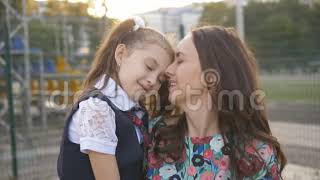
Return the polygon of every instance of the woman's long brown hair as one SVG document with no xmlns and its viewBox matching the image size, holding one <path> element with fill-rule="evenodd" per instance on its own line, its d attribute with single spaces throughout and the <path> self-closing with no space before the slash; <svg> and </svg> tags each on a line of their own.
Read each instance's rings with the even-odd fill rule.
<svg viewBox="0 0 320 180">
<path fill-rule="evenodd" d="M 234 29 L 215 26 L 208 26 L 195 29 L 192 32 L 193 41 L 198 53 L 202 70 L 214 69 L 220 77 L 219 83 L 213 88 L 209 88 L 213 102 L 213 107 L 217 108 L 219 129 L 225 140 L 232 143 L 232 151 L 230 155 L 231 161 L 231 169 L 234 173 L 236 177 L 241 177 L 237 169 L 237 160 L 239 160 L 238 154 L 246 153 L 243 145 L 251 142 L 254 138 L 273 145 L 280 168 L 281 173 L 286 163 L 286 159 L 278 141 L 272 134 L 267 120 L 265 106 L 263 101 L 255 99 L 254 103 L 250 98 L 259 88 L 257 77 L 257 69 L 256 60 L 253 54 L 239 38 Z M 162 126 L 154 130 L 154 140 L 152 149 L 157 156 L 172 159 L 176 161 L 181 160 L 185 150 L 184 139 L 187 129 L 186 118 L 184 113 L 175 125 Z M 231 105 L 228 97 L 222 96 L 221 100 L 218 94 L 226 90 L 230 92 L 234 90 L 242 94 L 243 100 L 235 96 Z M 160 145 L 160 142 L 171 142 L 166 146 Z"/>
</svg>

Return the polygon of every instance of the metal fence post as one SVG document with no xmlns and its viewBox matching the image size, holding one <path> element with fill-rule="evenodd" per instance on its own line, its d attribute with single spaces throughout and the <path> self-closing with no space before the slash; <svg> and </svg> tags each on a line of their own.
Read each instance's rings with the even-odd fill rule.
<svg viewBox="0 0 320 180">
<path fill-rule="evenodd" d="M 9 33 L 8 24 L 9 22 L 7 17 L 8 13 L 5 14 L 7 15 L 1 14 L 1 17 L 6 17 L 1 20 L 3 23 L 4 30 L 5 50 L 6 69 L 7 79 L 6 77 L 7 87 L 8 108 L 8 112 L 10 123 L 10 129 L 11 145 L 11 149 L 12 169 L 12 174 L 14 179 L 17 179 L 18 177 L 17 158 L 16 153 L 17 155 L 16 148 L 16 131 L 15 127 L 14 110 L 13 101 L 12 80 L 12 63 L 10 51 L 10 44 Z"/>
</svg>

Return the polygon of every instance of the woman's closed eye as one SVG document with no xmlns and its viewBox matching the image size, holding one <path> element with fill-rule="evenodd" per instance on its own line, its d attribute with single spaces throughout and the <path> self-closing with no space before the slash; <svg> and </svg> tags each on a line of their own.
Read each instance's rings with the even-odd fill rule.
<svg viewBox="0 0 320 180">
<path fill-rule="evenodd" d="M 183 57 L 183 53 L 181 52 L 177 52 L 175 55 L 175 60 L 177 64 L 181 64 L 183 62 L 182 55 Z"/>
<path fill-rule="evenodd" d="M 181 58 L 177 58 L 177 64 L 181 64 L 183 61 Z"/>
</svg>

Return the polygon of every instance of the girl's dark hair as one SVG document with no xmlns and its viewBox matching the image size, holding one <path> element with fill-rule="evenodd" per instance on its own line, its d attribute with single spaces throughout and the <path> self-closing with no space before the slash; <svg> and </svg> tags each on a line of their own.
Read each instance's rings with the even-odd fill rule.
<svg viewBox="0 0 320 180">
<path fill-rule="evenodd" d="M 173 60 L 174 52 L 172 46 L 162 33 L 150 28 L 144 28 L 140 27 L 138 30 L 134 31 L 133 28 L 135 25 L 134 19 L 128 19 L 114 26 L 111 31 L 107 35 L 101 43 L 95 55 L 95 57 L 90 70 L 87 76 L 84 81 L 83 86 L 83 94 L 93 88 L 94 84 L 98 81 L 101 76 L 105 74 L 109 77 L 113 77 L 118 84 L 119 80 L 117 72 L 117 64 L 115 60 L 115 50 L 119 44 L 125 44 L 129 50 L 133 50 L 136 48 L 143 48 L 149 44 L 154 44 L 159 46 L 165 50 Z M 104 85 L 106 85 L 108 79 L 107 77 Z"/>
<path fill-rule="evenodd" d="M 286 163 L 286 159 L 278 141 L 272 134 L 267 120 L 264 102 L 255 100 L 254 104 L 250 98 L 259 88 L 257 77 L 257 69 L 256 60 L 253 54 L 239 38 L 234 29 L 215 26 L 207 26 L 195 29 L 192 32 L 193 41 L 199 56 L 202 72 L 213 68 L 220 76 L 220 80 L 214 88 L 208 88 L 213 100 L 213 107 L 217 108 L 219 129 L 226 142 L 231 143 L 232 151 L 230 156 L 231 160 L 231 167 L 236 177 L 241 177 L 237 169 L 237 163 L 239 159 L 239 155 L 245 154 L 245 150 L 242 145 L 250 144 L 254 138 L 273 145 L 278 162 L 280 166 L 281 173 Z M 181 160 L 185 150 L 184 140 L 187 130 L 186 117 L 183 113 L 177 123 L 172 125 L 163 125 L 155 128 L 154 133 L 153 145 L 151 149 L 158 158 L 167 159 L 172 159 L 172 161 L 177 161 Z M 242 94 L 243 100 L 235 95 L 231 105 L 228 97 L 224 96 L 220 99 L 219 95 L 226 90 L 230 92 L 236 90 Z M 160 143 L 165 143 L 165 146 Z M 258 106 L 263 108 L 259 109 Z"/>
</svg>

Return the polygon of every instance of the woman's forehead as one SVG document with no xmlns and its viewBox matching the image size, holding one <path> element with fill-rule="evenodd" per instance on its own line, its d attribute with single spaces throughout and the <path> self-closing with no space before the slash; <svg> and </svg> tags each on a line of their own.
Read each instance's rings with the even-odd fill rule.
<svg viewBox="0 0 320 180">
<path fill-rule="evenodd" d="M 183 38 L 178 44 L 176 50 L 177 53 L 181 53 L 186 54 L 195 53 L 193 52 L 197 50 L 196 49 L 193 42 L 192 36 L 193 35 L 189 34 Z"/>
<path fill-rule="evenodd" d="M 190 33 L 188 34 L 178 43 L 177 48 L 178 49 L 180 49 L 188 44 L 189 44 L 192 39 L 192 35 Z"/>
</svg>

